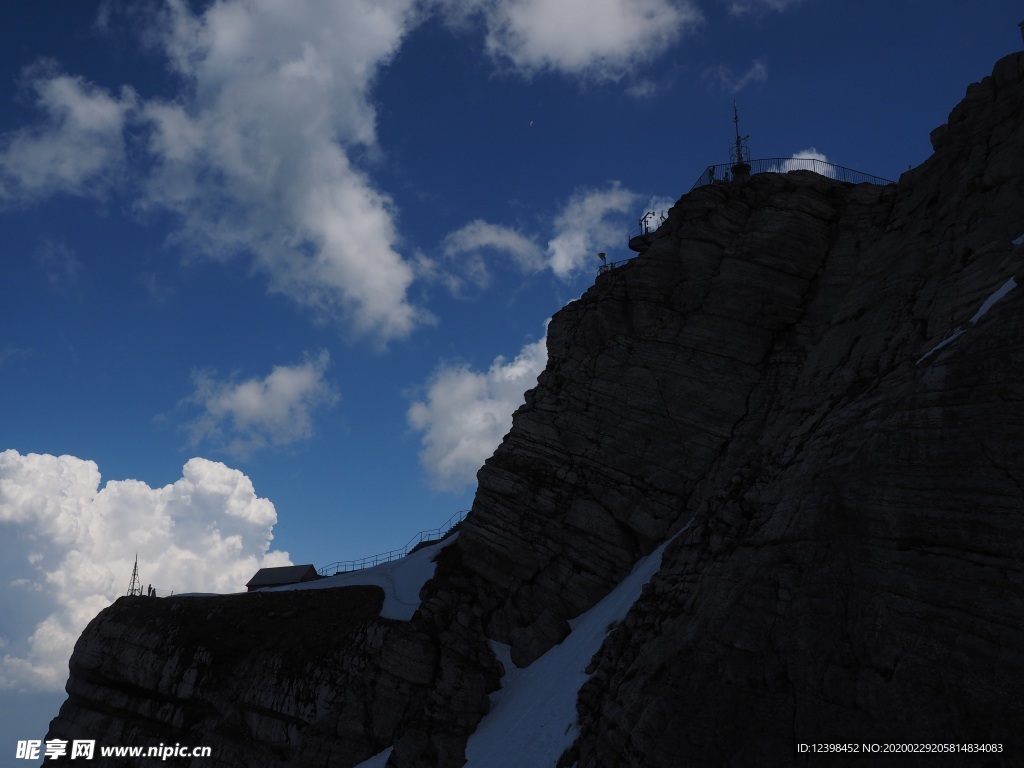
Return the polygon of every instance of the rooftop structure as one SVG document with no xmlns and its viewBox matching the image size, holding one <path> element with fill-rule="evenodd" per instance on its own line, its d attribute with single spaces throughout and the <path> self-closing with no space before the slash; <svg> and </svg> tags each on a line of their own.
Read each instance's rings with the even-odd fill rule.
<svg viewBox="0 0 1024 768">
<path fill-rule="evenodd" d="M 246 583 L 247 591 L 251 592 L 260 589 L 300 583 L 319 579 L 315 567 L 311 564 L 278 567 L 262 568 Z"/>
</svg>

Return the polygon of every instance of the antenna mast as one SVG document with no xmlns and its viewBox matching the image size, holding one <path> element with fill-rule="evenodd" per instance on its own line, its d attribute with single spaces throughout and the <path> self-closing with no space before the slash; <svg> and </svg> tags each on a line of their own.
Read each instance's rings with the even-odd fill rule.
<svg viewBox="0 0 1024 768">
<path fill-rule="evenodd" d="M 134 566 L 128 591 L 126 596 L 142 596 L 142 590 L 138 572 L 137 553 L 136 553 Z"/>
<path fill-rule="evenodd" d="M 750 136 L 741 136 L 738 127 L 738 108 L 734 100 L 735 147 L 730 153 L 733 164 L 732 171 L 734 181 L 746 181 L 749 177 L 751 168 L 750 163 L 750 153 L 749 148 L 746 143 Z"/>
</svg>

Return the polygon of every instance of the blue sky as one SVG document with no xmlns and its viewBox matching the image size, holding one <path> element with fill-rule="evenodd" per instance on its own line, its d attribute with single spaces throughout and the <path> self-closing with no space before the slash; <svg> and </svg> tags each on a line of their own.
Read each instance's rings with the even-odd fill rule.
<svg viewBox="0 0 1024 768">
<path fill-rule="evenodd" d="M 597 251 L 626 259 L 626 231 L 646 209 L 666 209 L 710 164 L 727 161 L 734 99 L 754 157 L 823 156 L 839 164 L 893 179 L 931 154 L 927 135 L 1000 56 L 1021 47 L 1019 2 L 831 2 L 827 0 L 323 0 L 117 3 L 41 1 L 0 6 L 0 526 L 0 703 L 8 712 L 57 711 L 72 642 L 90 617 L 126 589 L 136 551 L 143 581 L 165 590 L 235 591 L 261 564 L 328 563 L 391 549 L 472 504 L 476 469 L 494 448 L 543 364 L 546 320 L 593 283 Z"/>
</svg>

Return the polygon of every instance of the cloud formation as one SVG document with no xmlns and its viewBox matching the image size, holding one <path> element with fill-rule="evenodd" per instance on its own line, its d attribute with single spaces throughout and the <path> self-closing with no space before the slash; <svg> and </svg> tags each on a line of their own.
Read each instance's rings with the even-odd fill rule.
<svg viewBox="0 0 1024 768">
<path fill-rule="evenodd" d="M 588 265 L 597 268 L 596 254 L 600 251 L 607 251 L 614 247 L 621 247 L 627 239 L 628 226 L 624 226 L 626 221 L 631 221 L 641 198 L 639 194 L 625 188 L 616 181 L 604 189 L 583 189 L 574 193 L 554 221 L 555 236 L 547 244 L 548 265 L 557 276 L 564 279 Z"/>
<path fill-rule="evenodd" d="M 431 279 L 440 279 L 454 296 L 464 295 L 469 287 L 481 290 L 489 287 L 492 282 L 491 268 L 487 264 L 487 260 L 502 260 L 513 263 L 523 273 L 537 272 L 545 266 L 544 252 L 536 240 L 523 234 L 519 230 L 477 219 L 446 236 L 441 244 L 443 264 L 432 264 Z"/>
<path fill-rule="evenodd" d="M 694 0 L 468 0 L 353 0 L 341 3 L 324 0 L 221 0 L 195 9 L 185 0 L 168 0 L 160 12 L 145 19 L 145 40 L 164 57 L 179 86 L 173 96 L 142 98 L 127 84 L 115 93 L 43 61 L 26 70 L 24 80 L 41 117 L 36 124 L 0 137 L 0 201 L 24 203 L 55 194 L 104 195 L 117 185 L 143 210 L 170 214 L 176 225 L 172 241 L 187 250 L 221 260 L 246 258 L 270 287 L 320 319 L 343 324 L 353 336 L 369 338 L 381 345 L 406 336 L 433 317 L 409 298 L 414 279 L 426 274 L 414 258 L 402 257 L 395 202 L 372 179 L 367 165 L 352 158 L 373 157 L 377 150 L 376 115 L 371 93 L 377 74 L 390 62 L 411 30 L 434 12 L 481 32 L 490 56 L 524 76 L 547 70 L 586 80 L 615 80 L 654 58 L 703 21 Z M 593 235 L 567 220 L 545 251 L 514 231 L 475 221 L 444 244 L 448 257 L 462 259 L 464 268 L 454 288 L 485 285 L 490 275 L 480 253 L 489 249 L 510 257 L 527 272 L 546 261 L 562 277 L 574 268 Z M 131 13 L 103 6 L 98 25 L 109 26 L 111 13 Z M 646 79 L 630 92 L 650 92 Z"/>
<path fill-rule="evenodd" d="M 486 372 L 478 372 L 463 364 L 443 364 L 436 369 L 426 386 L 425 398 L 412 404 L 407 413 L 407 421 L 413 429 L 422 433 L 420 460 L 432 483 L 438 490 L 461 491 L 475 481 L 476 472 L 497 447 L 511 426 L 513 413 L 524 401 L 524 393 L 534 386 L 547 361 L 546 337 L 526 345 L 511 363 L 499 355 Z"/>
<path fill-rule="evenodd" d="M 177 245 L 216 259 L 246 258 L 270 287 L 321 319 L 344 324 L 352 334 L 382 344 L 405 337 L 433 317 L 409 298 L 419 264 L 401 254 L 396 205 L 353 157 L 372 157 L 377 150 L 376 114 L 370 93 L 377 75 L 398 51 L 406 35 L 433 12 L 451 19 L 475 19 L 491 57 L 527 77 L 545 69 L 588 80 L 615 80 L 668 49 L 681 35 L 701 24 L 702 16 L 693 0 L 466 0 L 353 0 L 341 3 L 324 0 L 221 0 L 195 9 L 185 0 L 168 0 L 160 12 L 146 19 L 145 39 L 163 56 L 180 86 L 173 96 L 145 99 L 127 85 L 116 94 L 43 61 L 25 71 L 25 83 L 41 116 L 37 124 L 0 137 L 0 201 L 23 203 L 55 194 L 104 195 L 118 182 L 142 210 L 172 214 Z M 462 285 L 484 285 L 489 274 L 478 252 L 491 248 L 512 257 L 522 269 L 534 270 L 546 257 L 532 242 L 476 221 L 445 244 L 448 256 L 464 258 Z M 580 232 L 570 222 L 549 246 L 547 260 L 561 276 L 576 262 Z M 103 6 L 98 25 L 109 27 L 111 13 L 130 13 Z"/>
<path fill-rule="evenodd" d="M 421 273 L 430 279 L 442 281 L 455 296 L 463 293 L 467 285 L 480 289 L 488 287 L 492 282 L 490 260 L 503 259 L 515 265 L 524 273 L 532 273 L 547 268 L 566 281 L 582 270 L 599 265 L 595 255 L 600 251 L 611 251 L 625 244 L 628 231 L 640 204 L 641 196 L 613 181 L 606 188 L 578 188 L 552 220 L 549 230 L 556 234 L 542 248 L 534 237 L 512 228 L 478 219 L 447 235 L 441 245 L 443 259 L 439 261 L 422 260 Z M 662 212 L 672 205 L 667 198 L 652 198 L 647 209 Z"/>
<path fill-rule="evenodd" d="M 125 146 L 123 131 L 137 103 L 137 96 L 131 88 L 124 86 L 118 96 L 79 77 L 59 72 L 53 62 L 44 60 L 24 70 L 23 81 L 40 115 L 38 124 L 0 136 L 0 203 L 27 203 L 57 194 L 92 196 L 105 194 L 125 168 Z"/>
<path fill-rule="evenodd" d="M 722 65 L 705 70 L 703 75 L 705 79 L 726 91 L 734 94 L 741 91 L 753 82 L 765 82 L 769 76 L 767 66 L 762 59 L 753 60 L 751 66 L 743 73 L 737 76 L 729 67 Z"/>
<path fill-rule="evenodd" d="M 434 0 L 433 5 L 457 28 L 470 28 L 470 19 L 481 18 L 485 31 L 485 47 L 491 57 L 526 78 L 542 71 L 552 71 L 593 81 L 616 80 L 663 53 L 684 34 L 701 25 L 703 17 L 696 3 L 690 0 L 536 0 Z"/>
<path fill-rule="evenodd" d="M 413 0 L 356 0 L 340 3 L 317 0 L 296 0 L 285 5 L 269 0 L 221 0 L 194 14 L 185 0 L 169 0 L 147 32 L 183 85 L 173 98 L 143 100 L 127 85 L 117 95 L 78 76 L 60 73 L 53 62 L 43 61 L 27 69 L 23 78 L 41 115 L 38 123 L 0 137 L 0 202 L 25 204 L 56 194 L 103 195 L 118 182 L 127 182 L 141 209 L 171 212 L 177 219 L 177 242 L 221 260 L 238 256 L 250 259 L 269 286 L 320 318 L 346 323 L 354 335 L 370 337 L 381 343 L 404 337 L 430 316 L 407 299 L 414 269 L 398 252 L 394 202 L 350 159 L 353 151 L 375 150 L 375 112 L 368 95 L 377 71 L 392 58 L 411 26 Z M 129 155 L 138 162 L 127 168 Z"/>
<path fill-rule="evenodd" d="M 828 177 L 833 178 L 837 177 L 835 170 L 827 165 L 822 165 L 815 161 L 828 162 L 828 158 L 824 154 L 817 151 L 813 146 L 793 154 L 791 159 L 781 162 L 779 172 L 784 173 L 795 170 L 811 170 Z"/>
<path fill-rule="evenodd" d="M 271 290 L 283 294 L 320 317 L 346 321 L 356 333 L 385 342 L 408 335 L 427 316 L 406 297 L 414 276 L 413 267 L 398 253 L 394 203 L 351 161 L 351 151 L 375 148 L 375 113 L 368 94 L 377 71 L 393 57 L 409 27 L 412 0 L 354 0 L 342 3 L 311 0 L 289 2 L 223 0 L 194 15 L 184 0 L 170 0 L 157 35 L 171 65 L 187 84 L 175 100 L 146 102 L 140 113 L 150 129 L 147 149 L 155 165 L 146 183 L 143 206 L 175 212 L 180 222 L 179 239 L 209 255 L 224 258 L 245 253 L 267 279 Z"/>
<path fill-rule="evenodd" d="M 159 489 L 136 480 L 108 481 L 103 487 L 96 463 L 71 456 L 24 454 L 8 449 L 0 454 L 0 610 L 5 616 L 0 663 L 0 689 L 56 691 L 62 690 L 73 645 L 85 626 L 97 613 L 126 592 L 137 552 L 142 583 L 165 591 L 238 592 L 259 567 L 291 564 L 287 553 L 269 550 L 277 514 L 271 501 L 257 497 L 249 477 L 223 464 L 196 457 L 184 465 L 181 478 Z"/>
<path fill-rule="evenodd" d="M 285 446 L 313 435 L 313 415 L 317 410 L 335 405 L 340 396 L 325 376 L 331 358 L 325 350 L 318 355 L 294 366 L 275 366 L 268 376 L 240 381 L 229 380 L 219 381 L 208 372 L 194 374 L 195 390 L 188 402 L 199 406 L 203 413 L 188 425 L 193 447 L 204 442 L 211 443 L 237 457 L 244 457 L 254 450 L 270 446 Z"/>
</svg>

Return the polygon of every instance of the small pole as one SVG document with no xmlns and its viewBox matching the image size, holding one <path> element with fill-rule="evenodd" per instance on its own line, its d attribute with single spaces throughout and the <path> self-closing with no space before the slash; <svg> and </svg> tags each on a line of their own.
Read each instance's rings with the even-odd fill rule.
<svg viewBox="0 0 1024 768">
<path fill-rule="evenodd" d="M 1024 41 L 1024 20 L 1022 20 L 1019 24 L 1019 25 L 1021 32 L 1022 37 L 1022 41 Z"/>
<path fill-rule="evenodd" d="M 734 100 L 734 117 L 735 133 L 736 151 L 737 163 L 743 163 L 743 152 L 742 143 L 738 128 L 738 110 L 736 102 Z"/>
</svg>

